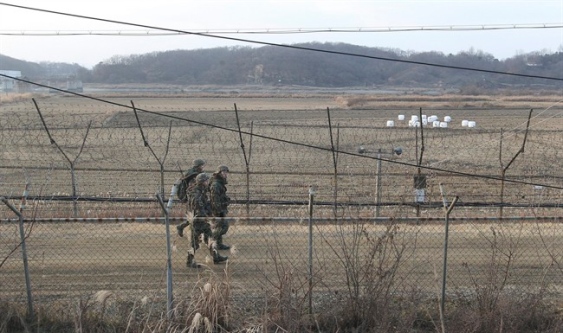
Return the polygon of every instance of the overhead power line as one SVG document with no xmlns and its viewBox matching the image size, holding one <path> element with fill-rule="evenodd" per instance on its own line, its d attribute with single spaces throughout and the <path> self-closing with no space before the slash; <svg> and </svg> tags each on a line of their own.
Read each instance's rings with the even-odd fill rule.
<svg viewBox="0 0 563 333">
<path fill-rule="evenodd" d="M 334 51 L 322 49 L 300 46 L 274 43 L 226 36 L 168 28 L 147 25 L 115 20 L 106 19 L 95 17 L 55 11 L 0 2 L 0 5 L 35 11 L 91 20 L 109 23 L 125 25 L 154 30 L 165 31 L 218 39 L 247 43 L 279 47 L 298 50 L 316 52 L 377 60 L 419 65 L 442 68 L 453 69 L 486 73 L 519 77 L 559 81 L 563 81 L 563 78 L 546 76 L 524 74 L 474 68 L 446 65 L 434 63 L 401 59 L 397 59 L 346 52 Z"/>
<path fill-rule="evenodd" d="M 300 28 L 234 28 L 228 29 L 222 28 L 200 29 L 187 29 L 188 31 L 196 33 L 229 35 L 230 34 L 265 34 L 263 35 L 288 34 L 341 33 L 366 33 L 411 32 L 447 32 L 470 31 L 510 30 L 533 29 L 554 29 L 563 28 L 563 24 L 559 23 L 540 23 L 536 24 L 508 24 L 500 25 L 496 24 L 488 25 L 454 25 L 432 26 L 399 26 L 377 27 L 354 27 Z M 183 32 L 179 32 L 156 30 L 83 30 L 60 29 L 58 30 L 48 29 L 34 30 L 18 29 L 0 30 L 0 35 L 9 36 L 115 36 L 133 37 L 138 36 L 144 37 L 149 36 L 182 36 L 187 34 Z"/>
</svg>

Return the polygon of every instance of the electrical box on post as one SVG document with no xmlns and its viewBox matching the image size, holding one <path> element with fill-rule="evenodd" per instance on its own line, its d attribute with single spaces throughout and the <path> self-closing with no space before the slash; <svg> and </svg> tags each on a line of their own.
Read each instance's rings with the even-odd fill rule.
<svg viewBox="0 0 563 333">
<path fill-rule="evenodd" d="M 427 185 L 426 176 L 427 175 L 420 174 L 416 174 L 418 175 L 414 175 L 414 187 L 415 199 L 415 203 L 421 203 L 425 202 L 425 194 Z"/>
</svg>

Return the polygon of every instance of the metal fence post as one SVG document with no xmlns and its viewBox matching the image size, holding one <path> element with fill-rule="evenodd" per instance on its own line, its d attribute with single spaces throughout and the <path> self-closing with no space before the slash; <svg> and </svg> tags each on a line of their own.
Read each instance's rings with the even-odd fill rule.
<svg viewBox="0 0 563 333">
<path fill-rule="evenodd" d="M 382 186 L 381 181 L 381 148 L 378 149 L 377 158 L 377 166 L 376 187 L 376 201 L 375 216 L 376 218 L 380 217 L 381 195 Z"/>
<path fill-rule="evenodd" d="M 447 253 L 448 247 L 449 225 L 449 215 L 457 202 L 459 198 L 458 196 L 455 197 L 452 203 L 448 206 L 447 200 L 446 200 L 442 184 L 439 184 L 442 197 L 445 215 L 445 234 L 444 239 L 443 262 L 442 285 L 441 296 L 440 309 L 440 313 L 441 317 L 443 317 L 445 306 L 445 293 L 446 287 L 447 265 Z"/>
<path fill-rule="evenodd" d="M 313 185 L 309 187 L 309 202 L 308 206 L 309 210 L 309 245 L 308 243 L 309 251 L 309 278 L 308 276 L 309 282 L 309 315 L 312 315 L 313 311 L 312 310 L 312 305 L 313 273 L 313 230 L 312 226 L 313 220 L 313 215 L 314 197 L 316 193 L 316 187 L 317 186 Z"/>
<path fill-rule="evenodd" d="M 19 230 L 21 242 L 22 258 L 23 258 L 24 272 L 26 286 L 28 309 L 28 315 L 32 320 L 34 317 L 33 302 L 31 290 L 31 286 L 27 255 L 26 246 L 26 240 L 24 227 L 23 222 L 23 214 L 19 211 L 12 205 L 9 202 L 5 197 L 0 197 L 0 201 L 1 201 L 17 215 L 19 219 Z"/>
<path fill-rule="evenodd" d="M 78 209 L 77 190 L 76 177 L 75 172 L 74 163 L 71 163 L 71 181 L 72 185 L 73 211 L 73 217 L 78 217 Z"/>
<path fill-rule="evenodd" d="M 380 215 L 381 206 L 382 186 L 382 169 L 381 171 L 382 165 L 382 156 L 384 153 L 381 148 L 378 148 L 376 157 L 377 163 L 376 177 L 375 196 L 375 208 L 374 217 L 379 219 Z M 403 151 L 401 147 L 395 147 L 389 152 L 384 152 L 387 154 L 400 156 Z M 367 150 L 361 145 L 358 149 L 358 154 L 366 154 L 371 152 Z"/>
<path fill-rule="evenodd" d="M 157 193 L 156 196 L 165 216 L 166 243 L 167 247 L 167 316 L 170 320 L 172 316 L 173 302 L 173 290 L 172 267 L 171 250 L 170 235 L 169 216 L 169 212 L 173 203 L 173 199 L 176 194 L 177 188 L 177 184 L 173 185 L 170 196 L 166 207 L 164 204 L 163 199 L 160 195 L 160 193 Z"/>
</svg>

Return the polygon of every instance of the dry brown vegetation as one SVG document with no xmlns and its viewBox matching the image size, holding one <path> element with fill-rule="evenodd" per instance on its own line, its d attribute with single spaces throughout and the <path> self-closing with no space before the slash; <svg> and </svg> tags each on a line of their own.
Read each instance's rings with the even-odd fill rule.
<svg viewBox="0 0 563 333">
<path fill-rule="evenodd" d="M 447 301 L 443 318 L 439 313 L 442 237 L 435 227 L 401 224 L 376 225 L 363 223 L 340 225 L 316 226 L 314 269 L 310 285 L 305 257 L 307 227 L 298 225 L 234 225 L 228 240 L 236 245 L 226 266 L 206 266 L 202 269 L 186 271 L 183 266 L 186 243 L 175 236 L 174 269 L 174 307 L 169 319 L 166 312 L 163 289 L 155 288 L 154 284 L 164 287 L 163 266 L 164 261 L 162 228 L 159 224 L 71 224 L 37 225 L 30 240 L 30 249 L 38 249 L 36 241 L 41 241 L 44 253 L 42 267 L 34 269 L 34 296 L 36 300 L 36 319 L 26 318 L 26 308 L 19 303 L 0 302 L 0 332 L 32 332 L 38 330 L 65 332 L 209 332 L 266 332 L 270 331 L 313 332 L 359 331 L 364 332 L 475 332 L 559 332 L 563 326 L 562 303 L 555 288 L 560 280 L 563 269 L 559 264 L 561 249 L 551 245 L 562 236 L 557 225 L 529 224 L 452 224 Z M 18 281 L 10 276 L 22 272 L 1 266 L 5 283 Z M 547 261 L 539 262 L 530 253 L 539 250 L 554 254 L 542 257 Z M 21 286 L 3 285 L 3 299 L 10 299 L 7 288 L 17 293 Z M 73 290 L 74 297 L 59 298 L 60 287 Z M 539 281 L 528 273 L 539 268 L 544 271 Z M 132 270 L 142 271 L 142 281 L 136 281 Z M 82 271 L 83 275 L 71 279 L 70 271 Z M 84 234 L 95 235 L 96 240 L 85 242 Z M 44 250 L 59 248 L 64 243 L 64 251 Z M 311 312 L 308 304 L 310 294 L 313 307 Z"/>
<path fill-rule="evenodd" d="M 29 100 L 35 96 L 39 96 L 37 94 L 27 93 L 0 93 L 0 106 L 3 105 L 20 102 L 24 101 Z"/>
<path fill-rule="evenodd" d="M 229 231 L 228 240 L 234 246 L 227 266 L 208 266 L 198 271 L 185 271 L 186 239 L 173 236 L 174 314 L 169 320 L 165 307 L 165 234 L 161 223 L 99 223 L 41 222 L 40 218 L 72 216 L 72 202 L 42 201 L 30 203 L 37 217 L 28 239 L 37 318 L 26 318 L 25 305 L 10 300 L 23 298 L 20 257 L 4 252 L 18 247 L 17 226 L 10 211 L 2 207 L 0 216 L 13 221 L 0 223 L 1 258 L 10 258 L 0 268 L 0 332 L 58 331 L 63 332 L 367 332 L 560 332 L 563 328 L 560 280 L 563 275 L 560 219 L 550 223 L 501 223 L 466 221 L 451 224 L 446 312 L 439 314 L 439 294 L 443 244 L 443 223 L 429 224 L 405 223 L 375 224 L 357 219 L 373 217 L 375 161 L 340 155 L 339 201 L 344 203 L 335 214 L 331 205 L 315 207 L 315 215 L 333 222 L 315 225 L 315 253 L 312 290 L 307 272 L 307 211 L 304 205 L 251 205 L 250 216 L 266 218 L 262 221 L 237 221 Z M 340 93 L 232 92 L 174 93 L 176 98 L 149 98 L 143 91 L 137 96 L 119 92 L 109 95 L 112 101 L 162 113 L 236 128 L 232 106 L 237 103 L 245 132 L 253 120 L 255 133 L 329 148 L 326 107 L 331 108 L 333 125 L 340 125 L 340 150 L 355 153 L 358 144 L 400 143 L 405 150 L 400 162 L 416 163 L 414 132 L 404 124 L 386 130 L 384 120 L 395 119 L 398 107 L 407 115 L 418 113 L 419 108 L 457 119 L 448 133 L 428 128 L 424 164 L 457 171 L 499 175 L 499 128 L 522 128 L 529 108 L 539 108 L 543 117 L 533 119 L 525 158 L 518 159 L 510 171 L 520 179 L 560 184 L 560 154 L 562 121 L 559 96 L 433 96 L 404 94 L 399 96 L 348 95 Z M 72 157 L 77 153 L 87 122 L 94 122 L 85 152 L 77 163 L 80 195 L 127 198 L 153 197 L 159 183 L 158 165 L 144 146 L 130 109 L 72 97 L 46 96 L 37 99 L 54 137 Z M 70 174 L 66 162 L 49 143 L 32 103 L 25 99 L 0 105 L 0 124 L 11 131 L 3 136 L 3 162 L 8 168 L 1 181 L 5 192 L 18 195 L 27 176 L 35 183 L 32 194 L 69 195 Z M 330 151 L 307 149 L 255 138 L 250 189 L 253 199 L 305 201 L 309 184 L 316 182 L 318 202 L 332 203 L 334 184 Z M 229 194 L 239 202 L 232 207 L 230 216 L 246 217 L 245 166 L 237 133 L 175 123 L 165 182 L 167 189 L 177 177 L 176 163 L 205 155 L 210 166 L 227 163 L 233 171 L 229 180 Z M 428 201 L 441 202 L 439 183 L 445 184 L 449 199 L 458 194 L 464 202 L 498 200 L 498 181 L 458 177 L 442 172 L 428 172 Z M 383 201 L 405 203 L 382 208 L 382 216 L 401 218 L 415 215 L 411 204 L 413 167 L 383 163 Z M 161 216 L 157 202 L 132 203 L 78 202 L 78 217 Z M 514 203 L 560 202 L 562 191 L 511 183 L 505 200 Z M 151 145 L 160 157 L 167 139 L 168 120 L 158 115 L 140 114 Z M 506 216 L 560 215 L 561 206 L 547 209 L 533 207 L 505 209 Z M 453 210 L 452 217 L 496 217 L 499 208 L 467 207 Z M 514 156 L 524 137 L 515 131 L 504 138 L 505 162 Z M 458 120 L 470 117 L 481 125 L 477 131 L 463 133 Z M 443 217 L 442 207 L 423 207 L 422 217 Z M 181 219 L 184 210 L 175 206 L 172 215 Z M 205 251 L 197 251 L 198 262 L 205 263 Z M 14 132 L 25 123 L 24 136 Z M 297 223 L 283 222 L 283 217 L 298 219 Z M 313 310 L 308 307 L 308 296 L 313 295 Z M 29 165 L 43 167 L 29 173 Z M 345 205 L 360 202 L 366 206 Z"/>
<path fill-rule="evenodd" d="M 162 115 L 203 122 L 236 130 L 234 103 L 238 107 L 242 130 L 249 133 L 252 121 L 254 133 L 273 139 L 253 138 L 252 157 L 250 162 L 252 199 L 304 200 L 307 186 L 314 181 L 320 187 L 318 201 L 333 201 L 332 155 L 325 149 L 310 149 L 296 145 L 277 143 L 275 138 L 326 148 L 330 146 L 326 107 L 330 108 L 334 135 L 340 151 L 356 154 L 359 144 L 373 150 L 379 146 L 386 150 L 398 144 L 405 151 L 401 157 L 388 157 L 398 162 L 416 165 L 418 144 L 414 131 L 403 122 L 392 128 L 385 128 L 386 119 L 396 119 L 398 113 L 415 114 L 423 107 L 423 112 L 441 117 L 451 115 L 454 119 L 447 132 L 432 128 L 425 129 L 425 153 L 422 165 L 448 170 L 499 176 L 500 129 L 505 128 L 502 150 L 504 163 L 508 163 L 521 146 L 529 106 L 547 101 L 518 97 L 522 104 L 485 109 L 436 107 L 449 97 L 407 96 L 409 100 L 386 96 L 360 98 L 379 102 L 369 109 L 345 108 L 338 105 L 339 97 L 332 96 L 308 98 L 158 98 L 111 98 L 112 102 L 128 106 L 133 99 L 137 107 L 157 113 L 140 113 L 140 118 L 153 149 L 161 156 L 165 149 L 170 119 Z M 131 109 L 82 99 L 52 96 L 37 101 L 52 135 L 71 157 L 76 156 L 89 121 L 92 125 L 83 155 L 77 162 L 80 195 L 131 197 L 152 197 L 158 184 L 158 163 L 142 143 L 141 136 Z M 3 133 L 3 164 L 12 168 L 13 181 L 4 184 L 7 193 L 21 193 L 22 182 L 15 179 L 26 177 L 20 168 L 29 164 L 43 168 L 33 173 L 34 191 L 49 178 L 45 194 L 70 194 L 68 165 L 57 150 L 52 147 L 32 103 L 25 101 L 0 108 L 2 126 L 11 130 Z M 233 171 L 230 190 L 236 200 L 246 200 L 244 160 L 238 132 L 207 128 L 174 119 L 169 157 L 165 164 L 165 186 L 170 186 L 178 176 L 178 162 L 185 170 L 190 159 L 207 156 L 209 168 L 227 163 Z M 534 112 L 525 152 L 509 170 L 509 176 L 530 182 L 541 182 L 557 185 L 558 170 L 554 168 L 561 157 L 561 110 L 553 95 L 551 107 L 537 108 Z M 351 202 L 359 198 L 374 198 L 375 161 L 341 154 L 339 158 L 339 199 Z M 478 178 L 453 178 L 446 173 L 429 171 L 429 201 L 440 202 L 438 183 L 443 182 L 450 188 L 463 189 L 464 199 L 492 197 L 488 201 L 498 201 L 499 183 Z M 391 161 L 382 164 L 384 202 L 411 202 L 413 177 L 416 167 L 395 164 Z M 533 186 L 510 184 L 507 201 L 516 203 L 557 201 L 561 196 L 559 191 L 546 188 L 539 193 Z M 452 100 L 479 106 L 488 99 L 501 98 L 492 96 L 475 97 L 451 96 Z M 477 120 L 478 128 L 469 131 L 460 126 L 461 119 Z M 249 137 L 244 135 L 245 145 L 249 154 Z M 409 214 L 409 210 L 398 210 L 397 215 Z M 398 110 L 384 105 L 409 107 Z M 27 127 L 17 133 L 18 125 Z M 254 215 L 267 216 L 262 211 Z M 517 103 L 507 100 L 502 103 Z"/>
<path fill-rule="evenodd" d="M 453 109 L 476 108 L 495 108 L 499 109 L 514 108 L 545 108 L 560 105 L 563 100 L 562 96 L 556 95 L 469 95 L 442 95 L 436 96 L 409 94 L 406 94 L 402 96 L 392 95 L 346 95 L 336 97 L 336 101 L 343 106 L 347 108 L 358 108 L 363 109 L 387 107 L 398 108 L 414 108 L 418 107 L 429 108 L 448 108 Z"/>
</svg>

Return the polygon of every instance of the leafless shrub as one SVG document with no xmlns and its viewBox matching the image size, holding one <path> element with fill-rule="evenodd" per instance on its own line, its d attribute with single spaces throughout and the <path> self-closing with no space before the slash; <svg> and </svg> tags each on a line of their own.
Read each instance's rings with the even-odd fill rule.
<svg viewBox="0 0 563 333">
<path fill-rule="evenodd" d="M 189 333 L 198 332 L 222 332 L 229 331 L 232 325 L 233 320 L 231 298 L 231 284 L 228 263 L 223 276 L 216 274 L 210 269 L 205 271 L 210 275 L 207 279 L 201 279 L 195 283 L 189 298 L 180 302 L 174 310 L 175 321 L 182 324 L 175 327 L 184 327 Z"/>
<path fill-rule="evenodd" d="M 397 323 L 393 310 L 395 299 L 399 289 L 403 288 L 402 281 L 399 271 L 407 254 L 408 244 L 401 237 L 398 225 L 389 225 L 384 229 L 376 233 L 369 233 L 364 224 L 358 223 L 350 226 L 351 230 L 347 231 L 344 227 L 340 228 L 338 239 L 338 244 L 329 244 L 345 271 L 347 297 L 343 301 L 343 305 L 334 316 L 339 319 L 338 327 L 344 329 L 354 328 L 364 332 L 375 327 L 384 331 L 392 327 L 396 327 Z"/>
<path fill-rule="evenodd" d="M 515 281 L 514 274 L 515 263 L 519 255 L 519 243 L 521 227 L 516 229 L 516 234 L 512 234 L 501 227 L 491 226 L 491 235 L 482 235 L 487 239 L 490 246 L 490 257 L 482 272 L 478 272 L 467 263 L 462 263 L 472 284 L 471 290 L 457 290 L 457 298 L 452 304 L 453 309 L 448 315 L 448 330 L 459 332 L 556 332 L 563 326 L 563 318 L 553 312 L 553 307 L 547 298 L 548 287 L 543 279 L 534 285 L 538 287 L 531 290 L 525 285 L 510 284 Z"/>
<path fill-rule="evenodd" d="M 23 332 L 30 331 L 30 328 L 27 322 L 25 314 L 26 309 L 15 304 L 4 303 L 0 303 L 0 333 L 17 332 Z"/>
<path fill-rule="evenodd" d="M 121 319 L 124 318 L 120 316 L 108 318 L 106 315 L 108 311 L 109 305 L 108 303 L 114 294 L 112 292 L 105 290 L 100 290 L 94 294 L 79 298 L 74 307 L 73 318 L 75 332 L 106 331 L 120 327 L 121 327 Z"/>
<path fill-rule="evenodd" d="M 106 290 L 102 290 L 93 294 L 82 296 L 77 300 L 66 302 L 50 302 L 49 306 L 39 305 L 35 321 L 31 323 L 25 316 L 25 308 L 7 303 L 0 303 L 0 333 L 23 332 L 33 332 L 35 328 L 55 332 L 181 332 L 232 332 L 231 326 L 230 281 L 215 274 L 209 269 L 210 275 L 208 279 L 202 279 L 196 282 L 192 291 L 188 298 L 179 302 L 173 310 L 174 316 L 170 319 L 166 314 L 166 309 L 158 302 L 152 302 L 148 295 L 137 301 L 133 302 L 118 298 L 115 294 Z"/>
<path fill-rule="evenodd" d="M 274 331 L 280 330 L 290 332 L 303 331 L 307 332 L 307 323 L 304 319 L 308 309 L 307 304 L 308 296 L 311 291 L 308 287 L 308 278 L 303 270 L 298 267 L 300 263 L 284 258 L 284 251 L 275 240 L 268 247 L 269 258 L 273 261 L 274 273 L 272 277 L 268 272 L 263 272 L 266 283 L 264 290 L 268 290 L 265 295 L 266 303 L 262 320 L 261 326 L 267 329 L 270 328 Z"/>
</svg>

